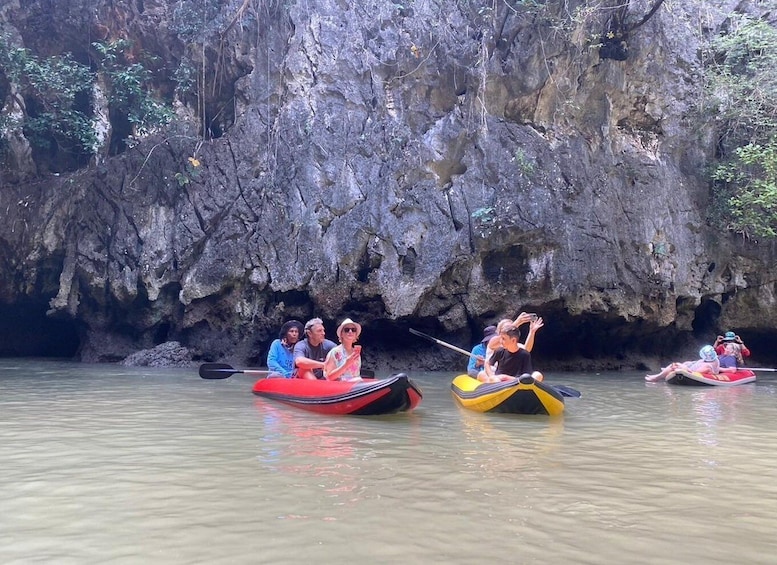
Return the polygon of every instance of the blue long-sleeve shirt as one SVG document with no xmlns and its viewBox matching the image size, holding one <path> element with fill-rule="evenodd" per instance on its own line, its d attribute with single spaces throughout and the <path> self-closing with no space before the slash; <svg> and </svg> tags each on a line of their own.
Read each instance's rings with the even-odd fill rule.
<svg viewBox="0 0 777 565">
<path fill-rule="evenodd" d="M 476 365 L 478 362 L 476 358 L 471 356 L 467 368 L 467 372 L 469 376 L 473 377 L 477 377 L 478 372 L 483 367 L 477 368 Z M 472 348 L 471 353 L 474 355 L 478 355 L 485 358 L 486 352 L 486 345 L 482 343 L 479 343 Z"/>
<path fill-rule="evenodd" d="M 282 375 L 286 378 L 292 378 L 294 367 L 294 362 L 293 351 L 287 348 L 282 344 L 280 339 L 275 339 L 270 346 L 267 357 L 267 366 L 270 371 L 278 373 Z"/>
</svg>

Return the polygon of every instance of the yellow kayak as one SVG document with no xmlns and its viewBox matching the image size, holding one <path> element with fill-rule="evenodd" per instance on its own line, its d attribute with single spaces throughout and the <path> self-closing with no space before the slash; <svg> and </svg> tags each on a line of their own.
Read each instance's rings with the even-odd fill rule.
<svg viewBox="0 0 777 565">
<path fill-rule="evenodd" d="M 496 383 L 484 383 L 466 375 L 458 375 L 452 382 L 451 386 L 452 394 L 459 404 L 465 408 L 479 412 L 491 412 L 521 414 L 545 414 L 553 416 L 563 414 L 565 407 L 564 398 L 562 393 L 552 386 L 536 380 L 527 374 L 515 380 Z"/>
</svg>

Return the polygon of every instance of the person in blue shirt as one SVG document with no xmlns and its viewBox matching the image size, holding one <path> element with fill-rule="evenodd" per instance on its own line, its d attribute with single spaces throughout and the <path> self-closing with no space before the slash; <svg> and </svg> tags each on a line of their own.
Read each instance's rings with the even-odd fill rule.
<svg viewBox="0 0 777 565">
<path fill-rule="evenodd" d="M 471 349 L 471 354 L 467 368 L 467 373 L 470 377 L 477 378 L 479 372 L 483 369 L 486 352 L 486 347 L 491 338 L 496 334 L 497 327 L 492 325 L 484 328 L 483 339 Z"/>
<path fill-rule="evenodd" d="M 301 337 L 303 332 L 303 325 L 300 321 L 294 320 L 290 320 L 283 324 L 279 333 L 279 338 L 274 340 L 270 346 L 267 357 L 267 366 L 270 372 L 267 378 L 292 378 L 294 371 L 294 357 L 293 355 L 294 347 Z"/>
</svg>

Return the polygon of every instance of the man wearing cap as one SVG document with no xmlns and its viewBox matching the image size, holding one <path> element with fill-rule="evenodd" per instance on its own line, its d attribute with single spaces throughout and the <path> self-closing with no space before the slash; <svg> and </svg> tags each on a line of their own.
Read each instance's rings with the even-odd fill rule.
<svg viewBox="0 0 777 565">
<path fill-rule="evenodd" d="M 490 325 L 485 328 L 483 334 L 483 339 L 471 349 L 471 354 L 467 368 L 467 372 L 470 377 L 477 378 L 478 374 L 484 365 L 486 351 L 486 347 L 491 338 L 496 334 L 496 326 Z"/>
<path fill-rule="evenodd" d="M 727 343 L 736 343 L 741 347 L 740 352 L 743 358 L 750 356 L 750 351 L 744 344 L 740 337 L 732 331 L 727 331 L 723 336 L 717 336 L 714 345 L 717 355 L 723 355 L 725 351 L 725 347 Z"/>
<path fill-rule="evenodd" d="M 329 351 L 337 345 L 333 342 L 325 338 L 325 329 L 321 318 L 314 318 L 306 322 L 304 329 L 306 338 L 296 343 L 294 350 L 295 377 L 313 380 L 324 378 L 323 370 L 324 362 Z"/>
</svg>

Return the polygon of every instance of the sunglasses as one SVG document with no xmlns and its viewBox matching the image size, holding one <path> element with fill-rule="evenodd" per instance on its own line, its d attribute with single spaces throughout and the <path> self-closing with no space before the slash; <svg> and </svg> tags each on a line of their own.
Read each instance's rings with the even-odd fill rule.
<svg viewBox="0 0 777 565">
<path fill-rule="evenodd" d="M 343 327 L 343 332 L 351 333 L 355 333 L 357 332 L 357 328 L 353 327 L 345 327 L 344 329 Z"/>
</svg>

